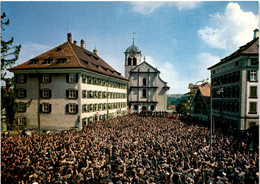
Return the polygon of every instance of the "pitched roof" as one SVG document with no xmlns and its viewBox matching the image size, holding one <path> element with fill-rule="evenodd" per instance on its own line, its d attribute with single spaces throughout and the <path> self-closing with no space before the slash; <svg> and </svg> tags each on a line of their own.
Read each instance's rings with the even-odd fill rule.
<svg viewBox="0 0 260 184">
<path fill-rule="evenodd" d="M 220 62 L 208 68 L 208 70 L 210 70 L 217 66 L 218 66 L 231 60 L 236 57 L 243 55 L 258 55 L 259 53 L 259 37 L 256 38 L 246 44 L 242 46 L 236 51 L 230 55 L 222 59 L 221 60 Z"/>
<path fill-rule="evenodd" d="M 202 84 L 204 85 L 199 86 L 198 91 L 200 91 L 200 92 L 203 97 L 205 101 L 205 102 L 209 102 L 211 94 L 210 90 L 211 84 L 207 82 L 208 83 Z"/>
<path fill-rule="evenodd" d="M 96 72 L 106 75 L 111 76 L 125 80 L 128 80 L 122 76 L 121 73 L 118 72 L 103 60 L 96 54 L 89 51 L 83 48 L 71 43 L 68 41 L 38 56 L 24 63 L 9 69 L 11 71 L 26 69 L 54 69 L 61 68 L 59 69 L 66 68 L 82 68 Z M 44 64 L 44 63 L 46 59 L 51 59 L 53 63 L 49 64 Z M 66 63 L 59 63 L 59 59 L 64 59 L 66 58 L 67 59 Z M 38 64 L 31 64 L 31 62 L 36 60 L 37 62 L 38 60 Z"/>
</svg>

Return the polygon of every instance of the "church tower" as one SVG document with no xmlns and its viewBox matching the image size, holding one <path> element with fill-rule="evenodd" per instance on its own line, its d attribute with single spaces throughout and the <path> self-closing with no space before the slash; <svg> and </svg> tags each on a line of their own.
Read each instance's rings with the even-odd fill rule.
<svg viewBox="0 0 260 184">
<path fill-rule="evenodd" d="M 141 52 L 134 44 L 134 36 L 133 38 L 133 42 L 131 46 L 126 49 L 125 54 L 125 78 L 129 79 L 129 71 L 133 68 L 140 64 L 141 62 L 141 56 L 142 58 Z"/>
</svg>

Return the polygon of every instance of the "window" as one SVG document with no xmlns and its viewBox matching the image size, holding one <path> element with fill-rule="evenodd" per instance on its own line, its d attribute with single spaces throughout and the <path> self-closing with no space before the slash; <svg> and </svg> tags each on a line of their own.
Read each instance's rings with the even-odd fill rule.
<svg viewBox="0 0 260 184">
<path fill-rule="evenodd" d="M 154 105 L 151 105 L 151 111 L 155 110 L 154 109 Z"/>
<path fill-rule="evenodd" d="M 131 65 L 131 58 L 129 56 L 128 61 L 128 65 Z"/>
<path fill-rule="evenodd" d="M 256 114 L 257 112 L 257 102 L 250 102 L 249 109 L 249 114 Z"/>
<path fill-rule="evenodd" d="M 133 65 L 136 65 L 137 63 L 137 62 L 136 58 L 133 58 Z"/>
<path fill-rule="evenodd" d="M 18 110 L 17 108 L 18 112 L 26 112 L 26 103 L 20 102 L 18 104 Z"/>
<path fill-rule="evenodd" d="M 143 86 L 146 86 L 146 78 L 143 78 Z"/>
<path fill-rule="evenodd" d="M 67 59 L 65 58 L 58 58 L 57 64 L 63 64 L 67 63 Z"/>
<path fill-rule="evenodd" d="M 250 98 L 257 98 L 257 86 L 250 86 Z"/>
<path fill-rule="evenodd" d="M 138 110 L 138 106 L 136 105 L 134 105 L 134 110 Z"/>
<path fill-rule="evenodd" d="M 83 105 L 82 106 L 82 113 L 88 112 L 87 105 L 85 104 Z"/>
<path fill-rule="evenodd" d="M 85 75 L 82 75 L 82 83 L 87 83 L 87 79 Z"/>
<path fill-rule="evenodd" d="M 50 113 L 51 111 L 51 104 L 47 103 L 42 103 L 44 104 L 40 104 L 40 112 L 45 113 Z"/>
<path fill-rule="evenodd" d="M 47 98 L 51 98 L 51 90 L 49 89 L 45 89 L 47 88 L 40 90 L 41 94 L 41 97 L 47 99 Z"/>
<path fill-rule="evenodd" d="M 251 70 L 250 72 L 249 70 L 250 76 L 249 80 L 252 81 L 257 81 L 257 71 L 253 70 Z"/>
<path fill-rule="evenodd" d="M 76 104 L 67 104 L 66 107 L 66 112 L 70 114 L 76 114 L 78 111 L 78 105 Z"/>
<path fill-rule="evenodd" d="M 142 93 L 143 91 L 142 96 L 144 98 L 146 98 L 146 89 L 143 89 Z"/>
<path fill-rule="evenodd" d="M 78 90 L 74 89 L 68 89 L 70 90 L 66 90 L 66 97 L 70 99 L 74 99 L 78 98 Z"/>
<path fill-rule="evenodd" d="M 17 81 L 16 82 L 20 84 L 26 83 L 26 76 L 21 74 L 17 75 Z"/>
<path fill-rule="evenodd" d="M 259 60 L 257 58 L 253 58 L 252 60 L 251 58 L 251 63 L 249 63 L 253 66 L 258 66 Z"/>
<path fill-rule="evenodd" d="M 25 98 L 26 96 L 26 90 L 21 88 L 17 89 L 17 97 L 20 98 Z"/>
<path fill-rule="evenodd" d="M 50 83 L 51 82 L 51 78 L 50 74 L 42 74 L 42 83 Z"/>
<path fill-rule="evenodd" d="M 30 64 L 38 64 L 39 62 L 39 60 L 37 59 L 32 59 L 30 62 Z"/>
<path fill-rule="evenodd" d="M 26 124 L 26 117 L 17 117 L 17 122 L 19 126 L 27 125 Z"/>
<path fill-rule="evenodd" d="M 52 59 L 45 59 L 43 63 L 44 64 L 52 64 Z"/>
<path fill-rule="evenodd" d="M 68 77 L 69 75 L 68 82 L 71 83 L 76 83 L 77 81 L 77 74 L 69 74 Z"/>
</svg>

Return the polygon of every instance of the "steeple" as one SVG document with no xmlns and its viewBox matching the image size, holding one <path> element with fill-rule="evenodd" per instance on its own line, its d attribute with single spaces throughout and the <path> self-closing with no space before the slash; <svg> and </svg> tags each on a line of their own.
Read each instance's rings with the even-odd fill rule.
<svg viewBox="0 0 260 184">
<path fill-rule="evenodd" d="M 137 33 L 133 32 L 133 46 L 134 44 L 134 38 L 135 40 L 134 35 L 135 34 Z"/>
</svg>

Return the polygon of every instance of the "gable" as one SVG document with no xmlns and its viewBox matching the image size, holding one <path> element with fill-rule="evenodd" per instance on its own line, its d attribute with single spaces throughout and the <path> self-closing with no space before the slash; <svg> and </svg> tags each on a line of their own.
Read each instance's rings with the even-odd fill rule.
<svg viewBox="0 0 260 184">
<path fill-rule="evenodd" d="M 135 67 L 135 68 L 132 69 L 131 72 L 149 72 L 147 71 L 152 72 L 159 72 L 159 71 L 145 61 L 143 62 Z"/>
</svg>

